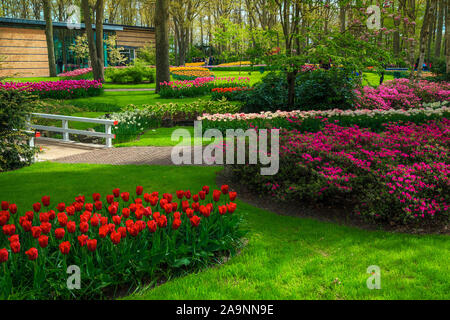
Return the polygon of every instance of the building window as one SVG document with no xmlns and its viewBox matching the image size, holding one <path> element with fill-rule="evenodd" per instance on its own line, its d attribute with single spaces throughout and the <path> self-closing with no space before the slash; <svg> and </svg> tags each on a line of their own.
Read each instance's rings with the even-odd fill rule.
<svg viewBox="0 0 450 320">
<path fill-rule="evenodd" d="M 135 60 L 136 56 L 136 52 L 134 48 L 124 48 L 125 49 L 120 51 L 120 52 L 127 60 L 122 64 L 129 64 L 133 62 Z"/>
</svg>

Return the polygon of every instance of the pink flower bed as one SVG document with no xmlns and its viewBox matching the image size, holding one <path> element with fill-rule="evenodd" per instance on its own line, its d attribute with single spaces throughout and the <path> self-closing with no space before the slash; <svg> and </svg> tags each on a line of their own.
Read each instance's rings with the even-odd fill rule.
<svg viewBox="0 0 450 320">
<path fill-rule="evenodd" d="M 327 124 L 323 130 L 316 132 L 281 131 L 279 172 L 274 176 L 259 176 L 259 166 L 245 166 L 235 167 L 236 178 L 249 184 L 263 193 L 282 199 L 289 199 L 305 203 L 323 202 L 327 205 L 340 205 L 351 206 L 355 213 L 379 222 L 399 224 L 407 222 L 414 222 L 424 224 L 441 222 L 448 223 L 450 215 L 450 165 L 448 159 L 450 140 L 450 120 L 445 118 L 438 121 L 431 121 L 421 125 L 392 123 L 386 126 L 384 132 L 378 133 L 357 127 L 344 127 L 334 124 Z"/>
<path fill-rule="evenodd" d="M 450 100 L 450 83 L 443 83 L 431 82 L 424 80 L 413 82 L 408 79 L 396 79 L 398 80 L 389 81 L 377 88 L 366 87 L 362 90 L 356 90 L 357 98 L 356 109 L 381 109 L 385 110 L 392 109 L 407 109 L 419 107 L 423 103 L 442 101 L 446 101 Z"/>
<path fill-rule="evenodd" d="M 25 91 L 34 93 L 44 98 L 53 98 L 62 99 L 73 98 L 96 95 L 100 93 L 102 89 L 102 82 L 95 80 L 63 80 L 61 81 L 52 81 L 30 82 L 10 82 L 0 83 L 0 89 Z"/>
</svg>

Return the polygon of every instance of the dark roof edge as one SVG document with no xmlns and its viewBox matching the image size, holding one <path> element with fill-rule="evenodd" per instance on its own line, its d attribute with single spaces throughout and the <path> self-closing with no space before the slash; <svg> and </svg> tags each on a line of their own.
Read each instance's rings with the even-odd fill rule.
<svg viewBox="0 0 450 320">
<path fill-rule="evenodd" d="M 45 26 L 46 22 L 42 20 L 34 20 L 22 19 L 10 18 L 0 17 L 0 23 L 15 24 L 27 25 L 40 26 Z M 155 31 L 153 27 L 132 26 L 113 24 L 103 24 L 104 30 L 117 31 L 121 31 L 125 28 L 146 30 Z M 83 23 L 79 24 L 75 24 L 66 22 L 53 22 L 53 27 L 58 27 L 70 29 L 85 29 L 85 24 Z M 93 24 L 93 28 L 95 29 L 95 24 Z"/>
</svg>

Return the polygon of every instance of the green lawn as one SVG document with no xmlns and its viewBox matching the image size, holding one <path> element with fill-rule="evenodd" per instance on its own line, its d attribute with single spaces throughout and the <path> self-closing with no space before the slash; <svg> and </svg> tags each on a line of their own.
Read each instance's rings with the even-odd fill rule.
<svg viewBox="0 0 450 320">
<path fill-rule="evenodd" d="M 144 146 L 175 146 L 180 144 L 185 145 L 194 145 L 195 141 L 200 141 L 198 138 L 194 139 L 194 126 L 177 126 L 175 127 L 167 128 L 163 127 L 154 129 L 150 129 L 147 131 L 137 140 L 125 143 L 115 144 L 115 147 L 121 147 Z M 171 137 L 173 132 L 178 129 L 184 129 L 188 131 L 191 137 L 190 141 L 172 141 Z M 202 145 L 208 145 L 212 143 L 211 141 L 203 138 Z"/>
<path fill-rule="evenodd" d="M 141 290 L 128 299 L 450 299 L 450 276 L 448 272 L 450 243 L 449 236 L 429 235 L 425 236 L 389 233 L 380 231 L 369 231 L 308 219 L 280 216 L 238 201 L 238 214 L 244 215 L 246 223 L 243 227 L 248 230 L 248 244 L 241 253 L 225 264 L 193 274 L 171 280 L 155 289 Z M 32 203 L 39 201 L 42 195 L 49 195 L 53 204 L 72 201 L 75 195 L 82 194 L 89 196 L 94 192 L 109 193 L 114 187 L 133 191 L 136 185 L 143 185 L 145 191 L 173 192 L 179 189 L 199 190 L 203 184 L 214 185 L 217 167 L 201 167 L 129 166 L 39 163 L 30 167 L 6 173 L 0 173 L 0 188 L 1 200 L 16 202 L 21 211 L 29 209 Z M 370 290 L 366 287 L 367 267 L 375 264 L 381 268 L 381 290 Z"/>
<path fill-rule="evenodd" d="M 208 96 L 179 99 L 163 99 L 157 94 L 151 91 L 124 91 L 120 92 L 105 92 L 100 96 L 67 100 L 64 102 L 77 107 L 89 109 L 91 111 L 100 111 L 111 112 L 118 111 L 122 108 L 130 104 L 133 104 L 137 106 L 141 106 L 145 104 L 168 103 L 173 102 L 186 103 L 186 104 L 200 99 L 207 100 L 211 97 Z"/>
</svg>

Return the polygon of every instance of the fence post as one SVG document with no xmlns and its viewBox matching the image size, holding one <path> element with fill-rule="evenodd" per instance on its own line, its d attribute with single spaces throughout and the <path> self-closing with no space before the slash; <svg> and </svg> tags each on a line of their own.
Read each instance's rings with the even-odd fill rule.
<svg viewBox="0 0 450 320">
<path fill-rule="evenodd" d="M 111 125 L 107 124 L 105 124 L 105 132 L 108 134 L 112 134 L 112 130 Z M 112 146 L 112 138 L 108 137 L 107 139 L 106 137 L 106 146 L 107 148 L 111 148 Z"/>
<path fill-rule="evenodd" d="M 62 128 L 65 129 L 69 129 L 68 122 L 68 120 L 62 120 Z M 67 132 L 63 132 L 63 141 L 68 142 L 69 140 L 69 133 Z"/>
</svg>

